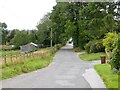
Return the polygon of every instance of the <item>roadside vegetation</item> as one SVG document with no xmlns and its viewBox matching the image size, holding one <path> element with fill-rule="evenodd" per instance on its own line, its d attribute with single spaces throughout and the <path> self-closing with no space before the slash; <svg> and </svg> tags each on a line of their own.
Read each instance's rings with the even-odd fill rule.
<svg viewBox="0 0 120 90">
<path fill-rule="evenodd" d="M 2 75 L 2 77 L 0 77 L 0 81 L 1 80 L 13 77 L 21 74 L 30 72 L 35 71 L 39 69 L 47 67 L 51 62 L 52 61 L 55 54 L 61 47 L 60 43 L 59 45 L 57 45 L 52 48 L 52 51 L 49 47 L 49 49 L 47 48 L 41 49 L 38 51 L 37 52 L 41 51 L 42 49 L 43 52 L 47 50 L 48 50 L 50 51 L 47 53 L 43 53 L 45 54 L 41 57 L 37 57 L 33 59 L 29 58 L 27 59 L 29 60 L 21 60 L 22 62 L 21 63 L 6 65 L 2 65 L 2 70 L 0 72 Z"/>
<path fill-rule="evenodd" d="M 12 55 L 16 55 L 21 53 L 20 50 L 5 50 L 7 51 L 3 50 L 0 50 L 0 53 L 3 58 L 5 56 L 10 57 Z M 45 50 L 50 50 L 50 47 L 46 47 L 48 48 L 41 48 L 37 49 L 40 51 Z"/>
<path fill-rule="evenodd" d="M 105 53 L 101 53 L 103 52 L 99 53 L 84 53 L 79 55 L 80 59 L 82 60 L 89 61 L 100 60 L 100 56 L 103 55 L 105 55 Z"/>
<path fill-rule="evenodd" d="M 112 88 L 117 88 L 115 89 L 114 90 L 117 90 L 118 90 L 118 86 L 120 81 L 119 82 L 120 75 L 120 74 L 119 74 L 115 71 L 111 71 L 111 66 L 108 64 L 98 64 L 100 65 L 95 65 L 95 68 L 96 70 L 103 80 L 105 85 L 106 85 L 107 88 L 111 88 L 111 89 L 109 90 L 113 90 L 113 89 Z"/>
<path fill-rule="evenodd" d="M 6 56 L 10 57 L 8 56 L 19 54 L 20 52 L 20 50 L 6 50 L 8 51 L 1 50 L 0 52 L 2 56 L 2 57 Z"/>
<path fill-rule="evenodd" d="M 13 65 L 11 66 L 7 66 L 3 68 L 2 69 L 1 74 L 2 72 L 2 78 L 1 76 L 0 80 L 10 78 L 21 74 L 31 72 L 39 69 L 44 68 L 48 66 L 52 60 L 54 55 L 50 55 L 52 56 L 49 56 L 46 58 L 35 59 L 30 61 L 27 61 L 21 64 Z"/>
</svg>

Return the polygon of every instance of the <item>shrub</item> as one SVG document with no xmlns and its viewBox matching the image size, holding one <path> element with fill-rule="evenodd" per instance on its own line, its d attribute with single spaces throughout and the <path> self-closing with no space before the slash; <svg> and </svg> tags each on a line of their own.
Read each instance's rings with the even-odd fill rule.
<svg viewBox="0 0 120 90">
<path fill-rule="evenodd" d="M 117 37 L 116 38 L 116 34 L 112 33 L 108 32 L 110 33 L 107 33 L 106 37 L 105 35 L 105 39 L 103 39 L 103 46 L 106 46 L 104 47 L 111 51 L 115 48 L 114 44 L 114 40 L 115 41 Z"/>
<path fill-rule="evenodd" d="M 96 47 L 96 44 L 94 42 L 90 47 L 90 53 L 97 53 L 98 51 Z"/>
<path fill-rule="evenodd" d="M 114 50 L 113 48 L 113 52 L 112 57 L 110 61 L 111 66 L 112 70 L 114 68 L 118 70 L 120 70 L 120 39 L 119 37 L 116 41 L 116 46 Z"/>
<path fill-rule="evenodd" d="M 55 44 L 55 48 L 58 50 L 63 46 L 61 44 L 57 44 L 56 46 Z"/>
<path fill-rule="evenodd" d="M 84 47 L 87 53 L 90 53 L 90 48 L 93 42 L 91 41 L 90 41 L 84 46 L 86 47 Z"/>
<path fill-rule="evenodd" d="M 36 70 L 35 66 L 29 65 L 23 65 L 22 68 L 22 72 L 25 73 L 26 73 Z"/>
<path fill-rule="evenodd" d="M 105 46 L 104 48 L 102 40 L 95 40 L 97 41 L 93 41 L 93 43 L 90 48 L 90 52 L 92 53 L 103 52 L 105 51 Z"/>
<path fill-rule="evenodd" d="M 52 48 L 51 53 L 53 54 L 59 50 L 62 46 L 61 44 L 57 44 L 53 47 Z"/>
<path fill-rule="evenodd" d="M 78 47 L 77 47 L 73 49 L 76 53 L 77 52 L 83 51 Z"/>
<path fill-rule="evenodd" d="M 96 40 L 88 42 L 85 46 L 85 49 L 87 53 L 91 53 L 104 52 L 105 46 L 104 48 L 102 40 Z"/>
</svg>

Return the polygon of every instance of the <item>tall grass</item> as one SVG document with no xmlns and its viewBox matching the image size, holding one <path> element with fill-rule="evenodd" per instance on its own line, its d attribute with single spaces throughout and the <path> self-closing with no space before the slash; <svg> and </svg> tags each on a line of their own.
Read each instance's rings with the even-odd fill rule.
<svg viewBox="0 0 120 90">
<path fill-rule="evenodd" d="M 32 58 L 28 58 L 28 60 L 24 60 L 24 62 L 22 59 L 22 63 L 16 64 L 5 66 L 3 66 L 1 71 L 0 72 L 1 74 L 2 72 L 2 77 L 0 77 L 0 81 L 1 80 L 13 77 L 21 74 L 31 72 L 42 68 L 46 67 L 50 64 L 53 59 L 53 57 L 55 54 L 55 52 L 59 49 L 55 47 L 54 46 L 50 52 L 50 49 L 47 53 L 46 50 L 46 49 L 41 49 L 44 51 L 45 50 L 45 53 L 43 53 L 42 57 L 40 56 L 39 51 L 34 53 L 39 53 L 37 54 L 41 57 L 34 56 L 34 58 L 30 59 Z"/>
<path fill-rule="evenodd" d="M 2 71 L 0 71 L 2 74 L 2 78 L 1 76 L 0 80 L 9 78 L 19 75 L 23 73 L 26 73 L 37 70 L 38 69 L 40 69 L 48 66 L 52 60 L 52 57 L 55 55 L 51 55 L 46 58 L 35 59 L 30 61 L 26 61 L 20 64 L 9 66 L 5 66 L 7 67 L 2 68 Z"/>
</svg>

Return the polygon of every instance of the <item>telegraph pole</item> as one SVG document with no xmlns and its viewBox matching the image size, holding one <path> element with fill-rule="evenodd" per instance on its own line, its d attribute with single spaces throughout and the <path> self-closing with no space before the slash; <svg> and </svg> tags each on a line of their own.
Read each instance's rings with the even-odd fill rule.
<svg viewBox="0 0 120 90">
<path fill-rule="evenodd" d="M 50 37 L 51 35 L 51 39 L 50 43 L 51 48 L 52 50 L 52 27 L 51 29 L 51 33 Z"/>
</svg>

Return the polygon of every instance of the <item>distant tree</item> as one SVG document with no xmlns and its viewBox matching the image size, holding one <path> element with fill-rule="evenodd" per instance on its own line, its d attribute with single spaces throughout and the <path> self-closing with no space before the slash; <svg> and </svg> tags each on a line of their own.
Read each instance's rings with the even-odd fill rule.
<svg viewBox="0 0 120 90">
<path fill-rule="evenodd" d="M 16 33 L 16 30 L 15 29 L 13 30 L 9 30 L 8 33 L 7 38 L 7 42 L 10 42 L 12 39 L 12 37 L 13 39 Z"/>
<path fill-rule="evenodd" d="M 15 46 L 17 49 L 22 45 L 28 44 L 29 42 L 29 37 L 27 31 L 23 30 L 21 31 L 17 31 L 14 37 L 11 41 L 11 44 L 15 45 Z"/>
<path fill-rule="evenodd" d="M 44 16 L 38 24 L 37 27 L 38 30 L 36 34 L 37 36 L 37 43 L 41 45 L 44 45 L 44 47 L 50 46 L 50 41 L 51 37 L 50 34 L 53 24 L 51 20 L 49 19 L 50 15 L 49 12 L 48 14 Z M 54 33 L 54 32 L 53 31 L 53 33 Z"/>
<path fill-rule="evenodd" d="M 7 27 L 7 24 L 5 23 L 1 23 L 0 21 L 0 35 L 1 37 L 0 44 L 6 44 L 8 31 L 4 29 L 8 28 Z"/>
<path fill-rule="evenodd" d="M 2 28 L 7 28 L 7 24 L 6 23 L 2 23 L 2 27 L 1 25 Z"/>
<path fill-rule="evenodd" d="M 29 33 L 29 41 L 35 43 L 37 43 L 37 31 L 35 30 L 30 30 Z"/>
</svg>

